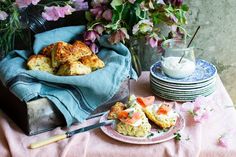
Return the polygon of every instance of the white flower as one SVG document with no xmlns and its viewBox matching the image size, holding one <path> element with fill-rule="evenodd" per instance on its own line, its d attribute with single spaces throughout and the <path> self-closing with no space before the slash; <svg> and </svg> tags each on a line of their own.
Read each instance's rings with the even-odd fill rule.
<svg viewBox="0 0 236 157">
<path fill-rule="evenodd" d="M 9 15 L 5 12 L 0 10 L 0 20 L 3 20 L 1 21 L 5 20 L 6 20 L 6 19 L 8 16 Z"/>
<path fill-rule="evenodd" d="M 146 20 L 140 20 L 135 26 L 134 24 L 132 32 L 134 35 L 137 34 L 139 32 L 144 34 L 148 32 L 152 31 L 153 27 L 153 23 L 148 19 L 144 19 Z"/>
</svg>

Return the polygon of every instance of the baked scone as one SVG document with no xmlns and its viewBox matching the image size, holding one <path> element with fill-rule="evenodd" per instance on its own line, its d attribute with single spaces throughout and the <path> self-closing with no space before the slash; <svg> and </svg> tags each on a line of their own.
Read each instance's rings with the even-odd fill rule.
<svg viewBox="0 0 236 157">
<path fill-rule="evenodd" d="M 80 60 L 81 63 L 92 68 L 92 71 L 96 71 L 95 70 L 103 68 L 105 66 L 104 62 L 100 59 L 98 57 L 96 54 L 93 54 L 89 56 L 82 57 Z"/>
<path fill-rule="evenodd" d="M 61 64 L 63 64 L 68 61 L 70 62 L 77 61 L 82 57 L 87 56 L 92 54 L 92 52 L 88 46 L 84 43 L 80 41 L 76 41 L 73 45 L 63 42 L 57 42 L 54 47 L 52 53 L 52 65 L 53 67 L 57 67 Z"/>
<path fill-rule="evenodd" d="M 47 57 L 51 57 L 51 54 L 53 49 L 55 45 L 56 44 L 50 44 L 50 45 L 42 49 L 42 53 L 40 54 L 47 56 Z"/>
<path fill-rule="evenodd" d="M 92 54 L 93 53 L 89 47 L 84 43 L 78 40 L 74 42 L 73 45 L 73 50 L 75 55 L 76 53 L 77 58 L 79 59 L 85 56 L 88 56 Z"/>
<path fill-rule="evenodd" d="M 65 63 L 66 62 L 68 57 L 67 56 L 71 54 L 72 49 L 72 45 L 64 42 L 62 41 L 56 43 L 55 44 L 52 51 L 51 55 L 52 61 L 52 67 L 56 68 L 60 66 L 61 63 Z"/>
<path fill-rule="evenodd" d="M 154 100 L 152 96 L 150 97 L 145 97 L 147 98 L 139 97 L 136 99 L 138 103 L 142 108 L 142 109 L 145 113 L 147 117 L 157 125 L 162 128 L 168 128 L 175 125 L 178 117 L 178 114 L 170 107 L 166 104 L 156 104 L 155 105 Z"/>
<path fill-rule="evenodd" d="M 74 75 L 82 75 L 91 73 L 91 71 L 92 71 L 90 67 L 83 65 L 81 62 L 77 61 L 69 61 L 61 65 L 57 73 L 57 75 L 63 75 L 67 76 Z"/>
<path fill-rule="evenodd" d="M 118 114 L 125 109 L 125 105 L 121 102 L 116 102 L 116 104 L 112 106 L 109 113 L 108 114 L 108 118 L 106 119 L 117 119 L 118 118 Z"/>
<path fill-rule="evenodd" d="M 121 134 L 128 136 L 143 137 L 147 136 L 150 132 L 151 128 L 151 126 L 149 123 L 147 118 L 141 108 L 137 107 L 133 107 L 129 108 L 120 112 L 118 116 L 118 118 L 120 121 L 116 126 L 116 131 L 120 133 Z"/>
<path fill-rule="evenodd" d="M 33 55 L 28 59 L 27 64 L 28 68 L 31 70 L 38 70 L 48 72 L 53 74 L 54 72 L 54 70 L 51 65 L 51 60 L 50 58 L 43 55 L 37 54 L 39 55 Z"/>
<path fill-rule="evenodd" d="M 175 125 L 178 117 L 178 114 L 174 111 L 168 106 L 166 104 L 162 104 L 156 105 L 158 104 L 153 104 L 153 106 L 148 107 L 145 109 L 144 110 L 145 113 L 149 119 L 162 128 L 168 128 Z"/>
</svg>

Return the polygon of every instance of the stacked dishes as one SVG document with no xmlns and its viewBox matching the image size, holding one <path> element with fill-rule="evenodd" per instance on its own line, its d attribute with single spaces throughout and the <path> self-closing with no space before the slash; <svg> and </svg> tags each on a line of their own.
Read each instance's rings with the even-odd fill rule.
<svg viewBox="0 0 236 157">
<path fill-rule="evenodd" d="M 151 66 L 150 71 L 150 85 L 152 90 L 154 94 L 160 97 L 168 100 L 181 101 L 192 101 L 197 97 L 201 95 L 202 96 L 207 96 L 214 92 L 216 88 L 216 82 L 217 70 L 214 65 L 206 61 L 200 59 L 196 61 L 196 68 L 194 72 L 191 76 L 181 79 L 177 79 L 169 77 L 162 72 L 161 67 L 161 61 L 157 62 Z"/>
</svg>

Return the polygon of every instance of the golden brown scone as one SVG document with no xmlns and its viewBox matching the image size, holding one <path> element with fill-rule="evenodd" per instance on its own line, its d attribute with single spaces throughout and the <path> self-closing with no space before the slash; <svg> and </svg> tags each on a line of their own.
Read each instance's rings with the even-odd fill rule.
<svg viewBox="0 0 236 157">
<path fill-rule="evenodd" d="M 149 119 L 155 123 L 157 125 L 162 128 L 168 128 L 175 125 L 178 117 L 178 114 L 172 109 L 167 105 L 165 104 L 154 104 L 144 108 L 143 109 L 143 110 L 148 118 Z M 157 108 L 157 112 L 156 110 Z"/>
<path fill-rule="evenodd" d="M 61 64 L 63 64 L 68 61 L 70 62 L 77 61 L 82 57 L 87 56 L 92 54 L 92 52 L 88 46 L 82 42 L 81 41 L 77 41 L 72 45 L 64 42 L 60 42 L 56 43 L 53 49 L 52 54 L 52 65 L 53 67 L 57 67 Z"/>
<path fill-rule="evenodd" d="M 69 61 L 61 65 L 57 73 L 57 75 L 63 75 L 67 76 L 74 75 L 82 75 L 91 73 L 91 71 L 92 71 L 90 67 L 83 65 L 81 62 L 77 61 L 73 61 L 71 62 Z"/>
<path fill-rule="evenodd" d="M 73 45 L 74 50 L 79 60 L 81 57 L 82 57 L 91 55 L 93 53 L 89 47 L 84 43 L 80 41 L 78 41 L 78 40 L 74 42 Z"/>
<path fill-rule="evenodd" d="M 44 55 L 48 57 L 51 57 L 51 54 L 53 49 L 55 45 L 56 44 L 52 44 L 42 49 L 42 55 Z"/>
<path fill-rule="evenodd" d="M 125 105 L 121 102 L 116 102 L 116 104 L 112 106 L 109 113 L 108 114 L 108 118 L 106 119 L 117 119 L 118 118 L 118 114 L 125 109 Z"/>
<path fill-rule="evenodd" d="M 71 54 L 72 46 L 71 44 L 66 43 L 62 41 L 55 43 L 55 45 L 53 49 L 51 54 L 52 62 L 52 67 L 56 68 L 60 66 L 60 64 L 66 62 L 68 57 L 67 56 Z"/>
<path fill-rule="evenodd" d="M 28 60 L 27 65 L 30 70 L 38 70 L 48 72 L 53 74 L 54 70 L 51 65 L 51 60 L 50 58 L 43 55 L 39 55 L 41 54 L 37 55 L 32 55 Z"/>
<path fill-rule="evenodd" d="M 93 54 L 92 55 L 83 57 L 80 59 L 81 63 L 92 68 L 93 71 L 99 69 L 103 68 L 105 66 L 104 62 L 100 59 L 99 59 L 97 55 Z"/>
</svg>

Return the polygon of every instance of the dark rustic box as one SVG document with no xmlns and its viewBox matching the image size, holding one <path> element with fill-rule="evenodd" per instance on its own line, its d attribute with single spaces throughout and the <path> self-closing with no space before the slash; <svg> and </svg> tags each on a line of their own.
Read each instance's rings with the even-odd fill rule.
<svg viewBox="0 0 236 157">
<path fill-rule="evenodd" d="M 54 107 L 54 104 L 47 99 L 45 98 L 39 98 L 25 103 L 21 101 L 5 87 L 0 82 L 0 96 L 1 100 L 0 107 L 22 130 L 28 135 L 33 135 L 47 131 L 51 130 L 58 126 L 65 126 L 65 121 L 63 116 L 58 109 Z M 122 83 L 122 84 L 119 91 L 107 102 L 99 106 L 94 113 L 96 113 L 108 110 L 110 106 L 114 104 L 117 101 L 125 101 L 128 99 L 129 93 L 129 78 Z"/>
</svg>

